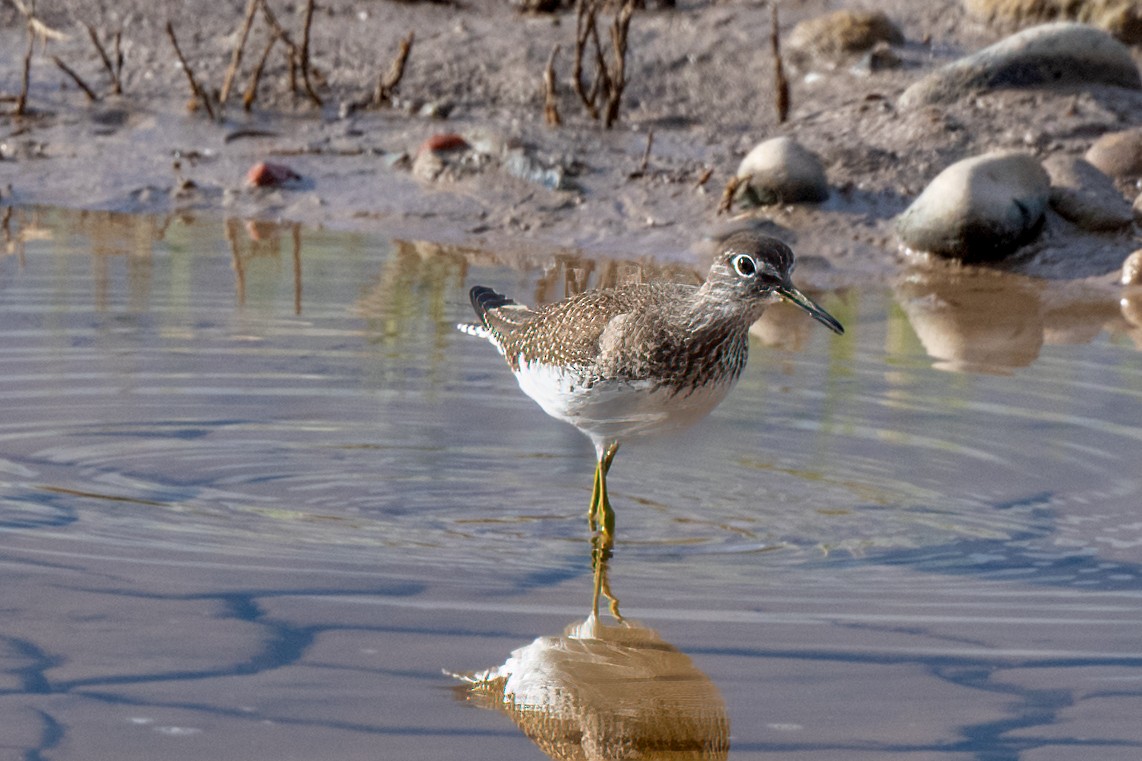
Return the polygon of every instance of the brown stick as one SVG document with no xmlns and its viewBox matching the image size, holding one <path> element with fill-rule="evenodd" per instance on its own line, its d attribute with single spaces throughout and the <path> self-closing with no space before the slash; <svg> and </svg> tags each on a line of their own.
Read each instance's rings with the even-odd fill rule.
<svg viewBox="0 0 1142 761">
<path fill-rule="evenodd" d="M 616 13 L 612 28 L 612 38 L 614 62 L 614 70 L 610 77 L 610 84 L 607 100 L 607 106 L 604 117 L 604 127 L 609 128 L 617 121 L 623 92 L 626 84 L 625 71 L 625 62 L 629 29 L 635 8 L 636 0 L 623 0 L 622 5 Z"/>
<path fill-rule="evenodd" d="M 577 26 L 575 51 L 572 74 L 572 81 L 573 89 L 580 99 L 592 119 L 598 119 L 598 112 L 594 102 L 595 98 L 594 92 L 589 94 L 584 90 L 582 78 L 583 70 L 583 59 L 590 36 L 595 27 L 595 20 L 596 8 L 593 0 L 577 0 L 576 7 L 576 20 Z"/>
<path fill-rule="evenodd" d="M 771 0 L 770 6 L 771 12 L 771 32 L 770 36 L 771 50 L 774 61 L 774 89 L 775 105 L 778 123 L 783 123 L 787 120 L 790 107 L 790 91 L 788 81 L 784 73 L 780 50 L 780 46 L 777 5 L 776 0 Z"/>
<path fill-rule="evenodd" d="M 29 21 L 28 30 L 28 43 L 25 55 L 23 60 L 22 81 L 21 91 L 18 97 L 15 112 L 16 116 L 22 116 L 26 114 L 26 109 L 29 85 L 30 81 L 30 69 L 35 39 L 35 33 L 33 27 Z"/>
<path fill-rule="evenodd" d="M 302 44 L 300 50 L 300 66 L 302 78 L 306 93 L 314 104 L 320 107 L 323 101 L 314 90 L 310 80 L 310 66 L 309 53 L 310 33 L 315 4 L 315 0 L 307 0 L 303 28 Z"/>
<path fill-rule="evenodd" d="M 114 38 L 115 66 L 115 80 L 118 89 L 116 91 L 117 94 L 121 92 L 122 70 L 124 59 L 121 48 L 121 31 L 116 31 Z"/>
<path fill-rule="evenodd" d="M 211 120 L 216 120 L 216 116 L 208 95 L 201 87 L 194 76 L 193 72 L 182 53 L 177 40 L 172 23 L 168 21 L 166 25 L 166 30 L 177 57 L 186 75 L 193 94 L 202 104 Z"/>
<path fill-rule="evenodd" d="M 747 183 L 751 178 L 750 176 L 740 177 L 735 175 L 729 180 L 724 188 L 716 213 L 718 215 L 729 212 L 732 207 L 734 199 L 738 189 L 742 183 Z"/>
<path fill-rule="evenodd" d="M 545 121 L 550 126 L 556 127 L 561 125 L 561 119 L 558 109 L 558 102 L 554 64 L 560 47 L 557 43 L 551 51 L 544 74 L 545 100 Z"/>
<path fill-rule="evenodd" d="M 298 90 L 297 83 L 297 71 L 299 54 L 297 45 L 293 42 L 288 33 L 281 25 L 265 0 L 260 3 L 264 18 L 276 35 L 286 46 L 286 55 L 288 67 L 288 77 L 290 92 L 295 94 Z"/>
<path fill-rule="evenodd" d="M 243 107 L 246 112 L 250 111 L 253 104 L 256 99 L 257 89 L 270 53 L 277 41 L 278 37 L 270 34 L 268 41 L 252 74 L 248 85 L 243 95 Z"/>
<path fill-rule="evenodd" d="M 648 169 L 649 161 L 653 144 L 654 136 L 653 129 L 649 129 L 647 135 L 647 140 L 644 152 L 638 172 L 639 175 L 645 175 Z"/>
<path fill-rule="evenodd" d="M 78 85 L 86 95 L 89 101 L 98 101 L 99 97 L 84 81 L 76 72 L 69 67 L 57 56 L 51 56 L 54 63 Z"/>
<path fill-rule="evenodd" d="M 225 75 L 219 94 L 219 101 L 224 104 L 227 100 L 242 59 L 243 53 L 256 12 L 261 0 L 248 0 L 244 19 L 237 44 L 232 52 L 230 63 Z"/>
<path fill-rule="evenodd" d="M 99 54 L 100 58 L 112 81 L 112 90 L 113 94 L 122 94 L 122 89 L 116 69 L 101 42 L 95 29 L 92 25 L 84 23 L 84 25 L 94 46 Z"/>
<path fill-rule="evenodd" d="M 370 104 L 377 107 L 391 100 L 399 83 L 403 77 L 404 69 L 414 41 L 414 32 L 410 31 L 401 41 L 398 51 L 387 72 L 379 78 Z"/>
</svg>

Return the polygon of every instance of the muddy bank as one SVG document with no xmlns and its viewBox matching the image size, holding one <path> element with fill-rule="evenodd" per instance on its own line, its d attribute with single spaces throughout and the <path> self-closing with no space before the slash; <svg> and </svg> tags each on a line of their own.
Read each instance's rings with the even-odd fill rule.
<svg viewBox="0 0 1142 761">
<path fill-rule="evenodd" d="M 716 213 L 722 190 L 745 154 L 762 139 L 789 134 L 822 159 L 832 193 L 824 203 L 773 206 L 747 213 L 748 220 L 790 240 L 801 254 L 824 257 L 844 281 L 891 275 L 905 263 L 892 222 L 941 170 L 958 159 L 992 150 L 1019 149 L 1037 156 L 1082 155 L 1099 135 L 1142 123 L 1142 93 L 1108 84 L 997 90 L 914 110 L 897 107 L 903 91 L 935 68 L 1001 39 L 1007 30 L 978 21 L 953 0 L 934 3 L 897 0 L 879 6 L 904 34 L 889 68 L 863 69 L 856 58 L 787 57 L 791 95 L 789 120 L 779 125 L 774 110 L 768 5 L 691 3 L 637 12 L 630 27 L 627 86 L 617 127 L 605 131 L 587 116 L 569 84 L 575 29 L 574 10 L 527 16 L 505 2 L 477 0 L 459 5 L 332 1 L 315 6 L 309 45 L 320 106 L 289 89 L 285 55 L 271 55 L 250 113 L 233 97 L 217 121 L 186 107 L 190 91 L 166 33 L 168 19 L 193 72 L 209 89 L 221 86 L 242 26 L 245 4 L 149 3 L 38 3 L 37 18 L 68 37 L 34 47 L 25 116 L 0 116 L 0 181 L 5 205 L 41 204 L 160 213 L 184 211 L 278 219 L 486 247 L 512 255 L 546 256 L 566 248 L 613 255 L 692 258 L 703 250 L 703 237 L 736 222 Z M 1088 233 L 1048 210 L 1038 237 L 1004 267 L 1047 277 L 1110 279 L 1137 244 L 1135 229 Z M 456 133 L 496 160 L 430 181 L 412 170 L 419 145 L 440 133 Z M 4 6 L 0 90 L 5 96 L 20 92 L 26 39 L 24 18 L 13 6 Z M 396 97 L 380 108 L 360 108 L 410 31 L 416 36 Z M 121 31 L 123 95 L 114 95 L 84 23 L 106 39 Z M 286 165 L 302 177 L 284 187 L 250 189 L 244 179 L 253 163 L 269 160 Z M 556 129 L 544 124 L 543 69 L 556 43 L 557 104 L 564 124 Z M 826 2 L 781 5 L 782 32 L 835 7 Z M 255 25 L 237 81 L 244 87 L 270 33 Z M 273 6 L 282 26 L 299 36 L 306 4 Z M 92 102 L 50 57 L 66 62 L 101 96 Z M 1119 180 L 1118 190 L 1131 201 L 1138 191 L 1129 180 Z"/>
</svg>

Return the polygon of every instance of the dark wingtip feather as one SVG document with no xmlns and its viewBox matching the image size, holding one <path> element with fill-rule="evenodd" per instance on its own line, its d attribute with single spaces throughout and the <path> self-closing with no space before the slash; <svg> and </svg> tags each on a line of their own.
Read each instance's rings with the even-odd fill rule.
<svg viewBox="0 0 1142 761">
<path fill-rule="evenodd" d="M 490 288 L 482 286 L 474 286 L 469 293 L 471 304 L 477 315 L 483 320 L 487 312 L 507 305 L 516 304 L 516 302 Z"/>
</svg>

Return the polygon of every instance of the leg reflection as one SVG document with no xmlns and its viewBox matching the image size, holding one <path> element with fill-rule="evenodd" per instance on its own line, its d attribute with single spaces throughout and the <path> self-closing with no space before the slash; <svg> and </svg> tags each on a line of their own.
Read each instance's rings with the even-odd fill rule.
<svg viewBox="0 0 1142 761">
<path fill-rule="evenodd" d="M 613 535 L 609 533 L 595 534 L 591 539 L 592 545 L 592 566 L 594 574 L 594 587 L 592 601 L 591 616 L 597 619 L 600 598 L 605 596 L 609 602 L 608 608 L 615 620 L 622 623 L 623 618 L 619 610 L 619 601 L 611 591 L 608 575 L 608 564 L 612 555 L 613 545 Z"/>
</svg>

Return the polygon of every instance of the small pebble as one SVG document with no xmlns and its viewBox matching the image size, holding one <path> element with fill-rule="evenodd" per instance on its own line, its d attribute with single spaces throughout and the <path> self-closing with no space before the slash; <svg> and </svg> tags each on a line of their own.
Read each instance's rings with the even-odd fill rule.
<svg viewBox="0 0 1142 761">
<path fill-rule="evenodd" d="M 246 184 L 250 187 L 272 187 L 279 186 L 291 181 L 300 180 L 301 176 L 285 165 L 268 162 L 257 162 L 246 174 Z"/>
</svg>

